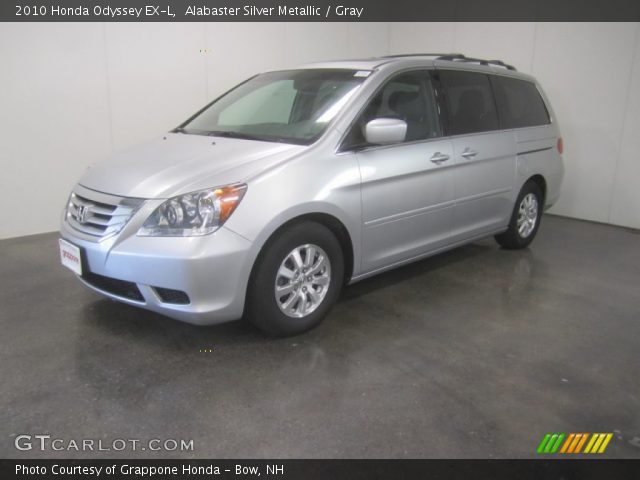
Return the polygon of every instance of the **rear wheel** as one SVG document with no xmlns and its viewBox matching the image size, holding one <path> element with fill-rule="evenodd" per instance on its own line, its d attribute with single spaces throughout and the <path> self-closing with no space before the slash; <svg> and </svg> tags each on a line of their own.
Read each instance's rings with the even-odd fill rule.
<svg viewBox="0 0 640 480">
<path fill-rule="evenodd" d="M 323 319 L 335 302 L 342 288 L 344 273 L 343 253 L 339 242 L 329 229 L 317 222 L 305 221 L 291 226 L 280 232 L 267 245 L 257 261 L 247 297 L 247 315 L 249 320 L 260 329 L 272 335 L 283 336 L 299 334 L 316 326 Z"/>
<path fill-rule="evenodd" d="M 536 235 L 540 224 L 542 212 L 542 194 L 539 186 L 535 182 L 531 181 L 524 185 L 516 201 L 510 222 L 508 230 L 501 234 L 495 236 L 496 241 L 503 247 L 509 249 L 520 249 L 525 248 L 532 242 Z"/>
</svg>

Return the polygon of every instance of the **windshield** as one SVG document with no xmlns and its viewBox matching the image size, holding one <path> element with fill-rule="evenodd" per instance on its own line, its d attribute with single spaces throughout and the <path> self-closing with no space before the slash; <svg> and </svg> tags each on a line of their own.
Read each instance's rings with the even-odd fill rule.
<svg viewBox="0 0 640 480">
<path fill-rule="evenodd" d="M 259 75 L 238 86 L 215 101 L 176 130 L 177 132 L 210 135 L 299 144 L 310 144 L 322 135 L 329 123 L 349 100 L 370 72 L 338 69 L 306 69 L 300 70 L 272 72 Z"/>
</svg>

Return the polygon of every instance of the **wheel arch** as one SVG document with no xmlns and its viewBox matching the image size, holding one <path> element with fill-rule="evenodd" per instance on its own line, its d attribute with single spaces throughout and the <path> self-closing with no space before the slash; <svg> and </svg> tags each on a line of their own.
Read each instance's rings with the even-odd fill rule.
<svg viewBox="0 0 640 480">
<path fill-rule="evenodd" d="M 546 180 L 543 175 L 538 173 L 529 177 L 523 184 L 523 186 L 530 182 L 535 183 L 540 188 L 542 195 L 542 203 L 543 208 L 546 204 L 547 194 L 547 184 Z"/>
<path fill-rule="evenodd" d="M 326 227 L 334 234 L 342 249 L 344 260 L 344 274 L 345 285 L 349 282 L 355 268 L 355 253 L 353 240 L 351 235 L 344 222 L 336 216 L 326 212 L 320 212 L 316 211 L 296 215 L 279 224 L 273 231 L 269 232 L 266 240 L 261 245 L 253 261 L 246 287 L 247 292 L 253 283 L 257 265 L 258 265 L 263 255 L 274 240 L 282 231 L 298 223 L 305 221 L 312 221 L 320 224 Z M 248 296 L 245 292 L 245 311 L 246 309 L 246 300 Z"/>
<path fill-rule="evenodd" d="M 279 234 L 284 230 L 297 223 L 305 221 L 312 221 L 321 224 L 330 230 L 336 237 L 343 251 L 345 267 L 345 281 L 349 280 L 353 274 L 355 254 L 352 238 L 344 223 L 334 215 L 324 212 L 311 212 L 298 215 L 287 220 L 270 233 L 268 237 L 261 247 L 254 261 L 252 268 L 252 274 L 262 254 Z"/>
</svg>

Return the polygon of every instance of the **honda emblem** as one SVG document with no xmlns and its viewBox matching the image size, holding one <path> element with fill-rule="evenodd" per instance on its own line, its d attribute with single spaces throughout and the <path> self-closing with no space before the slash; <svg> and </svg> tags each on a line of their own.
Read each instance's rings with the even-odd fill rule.
<svg viewBox="0 0 640 480">
<path fill-rule="evenodd" d="M 86 222 L 88 214 L 90 213 L 90 211 L 89 207 L 82 205 L 77 208 L 77 221 L 82 224 Z"/>
</svg>

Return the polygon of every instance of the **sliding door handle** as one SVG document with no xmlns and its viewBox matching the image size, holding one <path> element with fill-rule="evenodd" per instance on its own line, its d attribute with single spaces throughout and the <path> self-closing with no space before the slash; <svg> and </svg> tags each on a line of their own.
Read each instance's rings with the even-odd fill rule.
<svg viewBox="0 0 640 480">
<path fill-rule="evenodd" d="M 466 148 L 460 155 L 467 159 L 470 159 L 474 157 L 478 154 L 478 152 L 469 148 Z"/>
<path fill-rule="evenodd" d="M 443 154 L 439 152 L 436 152 L 430 159 L 430 161 L 438 165 L 450 159 L 449 155 Z"/>
</svg>

